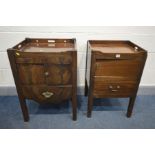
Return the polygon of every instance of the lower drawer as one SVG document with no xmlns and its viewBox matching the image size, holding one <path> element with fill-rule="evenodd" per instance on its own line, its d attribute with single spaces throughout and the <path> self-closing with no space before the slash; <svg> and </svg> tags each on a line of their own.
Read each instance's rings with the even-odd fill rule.
<svg viewBox="0 0 155 155">
<path fill-rule="evenodd" d="M 57 86 L 58 87 L 52 86 L 22 86 L 22 90 L 23 94 L 26 99 L 31 99 L 36 101 L 40 103 L 55 103 L 60 102 L 64 100 L 70 99 L 72 94 L 72 87 L 70 86 L 63 86 L 65 87 Z"/>
<path fill-rule="evenodd" d="M 94 89 L 93 94 L 95 97 L 127 97 L 132 96 L 134 95 L 137 88 L 137 83 L 132 81 L 117 81 L 107 82 L 95 81 L 94 85 Z"/>
</svg>

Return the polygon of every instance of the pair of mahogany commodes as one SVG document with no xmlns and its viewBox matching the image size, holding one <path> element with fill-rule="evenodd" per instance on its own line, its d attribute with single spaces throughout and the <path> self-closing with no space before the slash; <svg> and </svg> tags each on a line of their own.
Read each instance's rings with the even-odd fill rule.
<svg viewBox="0 0 155 155">
<path fill-rule="evenodd" d="M 41 104 L 56 103 L 71 99 L 72 103 L 73 120 L 77 120 L 77 58 L 76 39 L 49 39 L 31 38 L 27 38 L 15 46 L 7 50 L 16 87 L 22 111 L 24 119 L 24 121 L 29 121 L 29 116 L 26 104 L 26 99 L 34 100 Z M 91 117 L 93 102 L 93 98 L 113 98 L 118 97 L 123 98 L 130 97 L 127 113 L 127 117 L 131 116 L 133 107 L 145 63 L 147 56 L 147 51 L 129 41 L 95 40 L 89 40 L 87 46 L 86 64 L 85 89 L 85 96 L 88 96 L 88 107 L 87 116 Z"/>
</svg>

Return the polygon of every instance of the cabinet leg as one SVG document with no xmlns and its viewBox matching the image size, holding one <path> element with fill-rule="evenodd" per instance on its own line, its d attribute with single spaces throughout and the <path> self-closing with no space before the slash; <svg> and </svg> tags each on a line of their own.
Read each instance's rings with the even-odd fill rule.
<svg viewBox="0 0 155 155">
<path fill-rule="evenodd" d="M 88 96 L 88 104 L 87 117 L 89 117 L 90 119 L 91 115 L 93 106 L 93 96 L 91 92 Z"/>
<path fill-rule="evenodd" d="M 131 97 L 129 101 L 129 103 L 127 113 L 127 117 L 131 117 L 134 105 L 136 97 L 135 95 L 135 97 Z"/>
<path fill-rule="evenodd" d="M 75 122 L 77 119 L 77 99 L 76 95 L 72 97 L 72 111 L 73 117 L 72 117 Z"/>
<path fill-rule="evenodd" d="M 88 87 L 86 79 L 85 80 L 85 96 L 88 96 Z"/>
<path fill-rule="evenodd" d="M 25 122 L 28 122 L 29 121 L 29 117 L 28 110 L 27 108 L 25 99 L 20 99 L 20 104 L 23 116 Z"/>
</svg>

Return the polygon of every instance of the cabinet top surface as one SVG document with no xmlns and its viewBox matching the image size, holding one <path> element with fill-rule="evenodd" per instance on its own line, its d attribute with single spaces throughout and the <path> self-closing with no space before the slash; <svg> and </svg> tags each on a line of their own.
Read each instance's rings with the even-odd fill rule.
<svg viewBox="0 0 155 155">
<path fill-rule="evenodd" d="M 21 47 L 21 51 L 26 52 L 60 52 L 71 51 L 75 50 L 74 45 L 70 43 L 30 43 L 28 44 L 22 48 Z"/>
<path fill-rule="evenodd" d="M 103 53 L 136 53 L 140 51 L 138 50 L 143 50 L 143 49 L 136 45 L 131 42 L 127 41 L 99 41 L 99 40 L 97 41 L 93 40 L 95 41 L 91 40 L 93 41 L 89 41 L 89 46 L 91 50 L 95 51 L 99 51 Z"/>
<path fill-rule="evenodd" d="M 13 47 L 13 49 L 16 49 L 23 52 L 60 52 L 71 51 L 75 51 L 76 49 L 76 44 L 75 39 L 36 39 L 38 38 L 34 39 L 29 38 L 27 39 L 26 39 L 20 43 Z"/>
</svg>

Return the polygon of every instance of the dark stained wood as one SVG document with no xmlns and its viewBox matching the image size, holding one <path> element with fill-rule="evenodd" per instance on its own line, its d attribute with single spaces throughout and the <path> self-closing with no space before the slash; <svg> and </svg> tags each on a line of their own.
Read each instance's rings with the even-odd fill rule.
<svg viewBox="0 0 155 155">
<path fill-rule="evenodd" d="M 137 96 L 132 96 L 134 97 L 130 97 L 129 104 L 127 112 L 127 117 L 131 117 L 134 105 L 134 104 L 136 97 Z"/>
<path fill-rule="evenodd" d="M 87 80 L 85 78 L 85 89 L 84 87 L 85 91 L 84 89 L 84 95 L 87 96 L 88 96 L 88 89 Z"/>
<path fill-rule="evenodd" d="M 66 100 L 72 100 L 73 116 L 73 120 L 77 119 L 77 90 L 77 56 L 76 43 L 75 39 L 44 39 L 38 38 L 32 39 L 27 37 L 26 39 L 12 48 L 7 50 L 11 66 L 12 71 L 14 78 L 19 98 L 21 107 L 23 113 L 24 121 L 28 121 L 29 119 L 28 110 L 26 106 L 26 99 L 31 99 L 36 101 L 41 104 L 54 103 L 59 103 Z"/>
<path fill-rule="evenodd" d="M 44 84 L 46 81 L 44 73 L 44 67 L 43 63 L 42 65 L 34 65 L 36 64 L 32 65 L 34 64 L 30 65 L 24 64 L 19 64 L 18 66 L 17 64 L 18 75 L 20 80 L 19 82 L 22 86 L 22 84 L 25 85 L 40 84 Z"/>
<path fill-rule="evenodd" d="M 18 51 L 16 52 L 15 53 L 16 63 L 20 63 L 33 64 L 40 64 L 44 63 L 57 64 L 71 64 L 72 62 L 72 51 L 60 52 L 59 53 L 55 52 L 50 53 L 48 52 L 43 54 L 43 52 L 28 52 L 30 53 L 26 52 Z"/>
<path fill-rule="evenodd" d="M 45 73 L 48 73 L 47 77 L 46 75 L 47 84 L 50 85 L 65 85 L 72 84 L 72 72 L 71 65 L 47 65 Z"/>
<path fill-rule="evenodd" d="M 127 77 L 136 78 L 139 76 L 140 72 L 139 67 L 143 61 L 138 61 L 133 59 L 133 60 L 129 61 L 131 60 L 108 60 L 100 61 L 96 61 L 96 65 L 95 76 L 114 76 L 125 77 L 123 78 Z"/>
<path fill-rule="evenodd" d="M 92 76 L 90 76 L 89 84 L 88 97 L 88 106 L 87 117 L 91 117 L 91 115 L 93 104 L 93 98 L 94 84 L 94 77 Z M 91 66 L 90 71 L 90 75 L 94 75 L 93 74 L 95 71 L 95 54 L 94 51 L 91 55 L 91 60 L 90 64 Z"/>
<path fill-rule="evenodd" d="M 10 63 L 10 64 L 14 78 L 14 79 L 16 86 L 17 91 L 19 99 L 22 112 L 24 120 L 25 121 L 29 121 L 29 117 L 28 110 L 26 104 L 25 98 L 23 93 L 22 92 L 19 82 L 19 80 L 20 80 L 18 75 L 17 66 L 15 62 L 15 58 L 14 56 L 15 50 L 13 49 L 8 49 L 7 52 L 8 52 L 8 56 Z"/>
<path fill-rule="evenodd" d="M 85 95 L 89 94 L 88 95 L 88 109 L 87 116 L 91 118 L 91 114 L 93 105 L 93 98 L 127 97 L 131 98 L 130 99 L 127 114 L 128 117 L 131 117 L 132 112 L 136 96 L 141 78 L 146 60 L 147 56 L 147 51 L 133 43 L 129 41 L 120 41 L 110 40 L 112 41 L 104 40 L 92 40 L 88 41 L 86 61 L 86 68 L 85 91 Z"/>
<path fill-rule="evenodd" d="M 136 83 L 131 81 L 121 82 L 123 81 L 115 82 L 117 81 L 112 81 L 108 83 L 106 82 L 98 82 L 100 81 L 96 82 L 95 83 L 93 95 L 96 97 L 126 97 L 134 95 L 134 92 Z"/>
<path fill-rule="evenodd" d="M 73 52 L 72 54 L 73 58 L 72 69 L 72 74 L 73 72 L 72 77 L 72 108 L 73 106 L 72 110 L 73 116 L 73 120 L 77 120 L 77 52 Z"/>
</svg>

